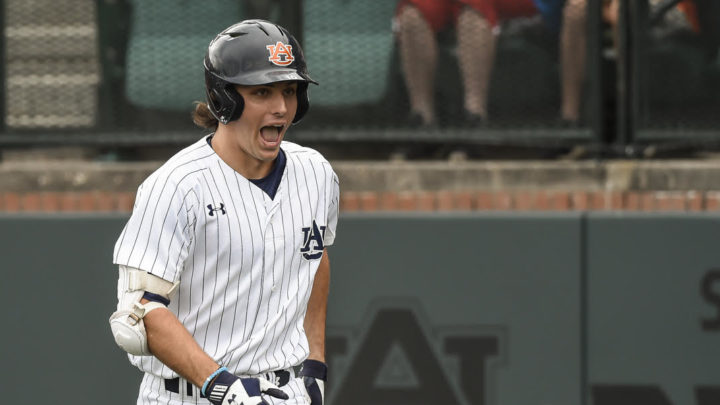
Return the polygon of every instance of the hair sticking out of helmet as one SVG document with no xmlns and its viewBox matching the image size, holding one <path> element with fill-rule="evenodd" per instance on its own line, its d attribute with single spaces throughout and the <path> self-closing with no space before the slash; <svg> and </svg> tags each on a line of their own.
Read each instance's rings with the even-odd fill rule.
<svg viewBox="0 0 720 405">
<path fill-rule="evenodd" d="M 299 122 L 309 109 L 308 84 L 317 82 L 310 78 L 302 49 L 296 39 L 283 27 L 264 20 L 246 20 L 226 28 L 211 41 L 204 62 L 207 105 L 213 116 L 224 125 L 240 118 L 245 103 L 235 89 L 234 85 L 258 85 L 286 81 L 298 81 L 298 107 L 293 123 Z"/>
</svg>

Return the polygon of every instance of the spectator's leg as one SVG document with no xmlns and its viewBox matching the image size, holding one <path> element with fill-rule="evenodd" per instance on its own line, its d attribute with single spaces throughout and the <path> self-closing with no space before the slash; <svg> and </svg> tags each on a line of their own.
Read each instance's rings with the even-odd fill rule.
<svg viewBox="0 0 720 405">
<path fill-rule="evenodd" d="M 496 38 L 491 23 L 472 7 L 464 7 L 458 16 L 457 26 L 458 54 L 460 68 L 462 76 L 465 94 L 464 106 L 467 112 L 473 115 L 487 118 L 487 101 L 490 77 L 495 56 Z"/>
<path fill-rule="evenodd" d="M 411 113 L 419 114 L 426 126 L 435 122 L 434 104 L 434 79 L 437 61 L 438 47 L 433 31 L 421 12 L 414 6 L 408 4 L 401 8 L 397 14 L 398 34 L 398 39 L 401 63 L 411 107 Z"/>
<path fill-rule="evenodd" d="M 580 117 L 580 109 L 582 101 L 582 90 L 585 73 L 587 32 L 586 25 L 586 6 L 587 0 L 567 0 L 563 12 L 563 21 L 561 35 L 561 73 L 562 95 L 561 117 L 564 121 L 577 122 Z"/>
</svg>

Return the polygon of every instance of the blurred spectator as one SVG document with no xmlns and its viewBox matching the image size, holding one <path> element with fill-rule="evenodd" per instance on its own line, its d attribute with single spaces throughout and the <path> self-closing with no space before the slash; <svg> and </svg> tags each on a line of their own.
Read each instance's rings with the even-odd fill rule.
<svg viewBox="0 0 720 405">
<path fill-rule="evenodd" d="M 713 61 L 720 63 L 717 59 L 720 52 L 720 1 L 716 0 L 693 0 L 691 1 L 695 6 L 695 22 L 698 32 L 702 38 L 703 46 L 706 52 L 706 57 L 708 61 Z M 692 11 L 687 12 L 692 14 Z"/>
<path fill-rule="evenodd" d="M 708 59 L 714 59 L 718 53 L 720 45 L 720 1 L 714 0 L 647 0 L 649 6 L 651 35 L 659 39 L 685 32 L 691 32 L 702 37 L 702 43 L 706 48 Z M 615 32 L 618 26 L 620 0 L 603 0 L 603 19 L 612 26 Z"/>
<path fill-rule="evenodd" d="M 433 126 L 436 122 L 434 99 L 434 79 L 438 55 L 438 45 L 435 35 L 450 23 L 454 22 L 457 40 L 457 52 L 464 92 L 464 124 L 471 126 L 481 125 L 489 119 L 487 102 L 490 77 L 501 23 L 506 20 L 523 17 L 530 17 L 541 14 L 546 25 L 553 31 L 560 34 L 560 51 L 562 102 L 560 116 L 563 121 L 571 125 L 576 125 L 580 117 L 581 96 L 585 67 L 586 27 L 586 0 L 400 0 L 396 15 L 397 34 L 403 71 L 411 107 L 410 120 L 414 125 Z M 528 66 L 528 73 L 532 75 L 532 66 Z"/>
<path fill-rule="evenodd" d="M 720 1 L 716 0 L 646 0 L 648 5 L 649 38 L 658 43 L 665 41 L 669 38 L 689 38 L 704 54 L 704 62 L 711 65 L 720 64 L 718 57 L 720 50 Z M 602 15 L 604 22 L 608 23 L 611 28 L 613 37 L 613 46 L 618 58 L 622 56 L 617 52 L 620 6 L 621 0 L 603 0 Z"/>
</svg>

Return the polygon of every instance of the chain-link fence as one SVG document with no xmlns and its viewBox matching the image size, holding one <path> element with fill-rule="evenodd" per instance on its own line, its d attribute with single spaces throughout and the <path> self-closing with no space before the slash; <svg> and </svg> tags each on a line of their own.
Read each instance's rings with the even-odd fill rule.
<svg viewBox="0 0 720 405">
<path fill-rule="evenodd" d="M 244 18 L 268 18 L 289 28 L 302 42 L 311 75 L 321 86 L 310 86 L 311 112 L 291 133 L 296 139 L 332 141 L 358 140 L 514 143 L 628 143 L 645 139 L 684 139 L 688 131 L 699 131 L 708 139 L 714 139 L 720 90 L 720 63 L 718 59 L 718 2 L 711 0 L 642 0 L 625 2 L 625 12 L 619 0 L 514 0 L 469 2 L 417 0 L 204 0 L 7 0 L 3 1 L 4 47 L 2 74 L 5 89 L 0 143 L 86 142 L 135 143 L 184 142 L 197 136 L 200 130 L 191 124 L 192 102 L 204 100 L 202 61 L 207 45 L 218 31 Z M 616 128 L 623 136 L 615 138 Z"/>
</svg>

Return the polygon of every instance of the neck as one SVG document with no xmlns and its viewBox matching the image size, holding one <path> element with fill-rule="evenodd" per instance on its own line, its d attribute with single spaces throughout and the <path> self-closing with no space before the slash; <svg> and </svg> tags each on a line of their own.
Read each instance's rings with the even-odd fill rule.
<svg viewBox="0 0 720 405">
<path fill-rule="evenodd" d="M 248 179 L 259 179 L 268 175 L 272 169 L 275 160 L 264 161 L 257 159 L 248 153 L 236 140 L 237 135 L 227 126 L 219 125 L 211 141 L 212 147 L 216 154 L 230 167 L 244 177 Z"/>
</svg>

